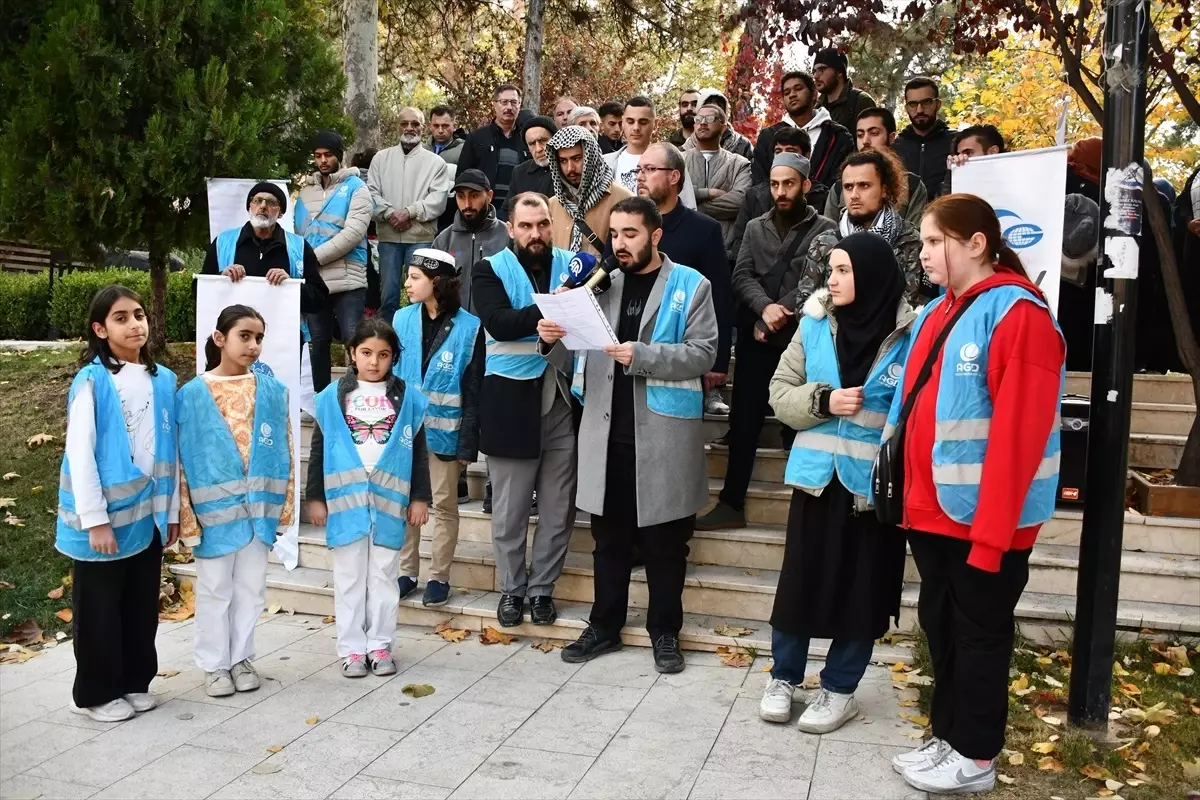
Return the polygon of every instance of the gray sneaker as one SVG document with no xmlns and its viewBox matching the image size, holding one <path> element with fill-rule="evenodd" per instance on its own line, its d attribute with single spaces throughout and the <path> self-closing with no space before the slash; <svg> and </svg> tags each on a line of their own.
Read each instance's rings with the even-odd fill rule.
<svg viewBox="0 0 1200 800">
<path fill-rule="evenodd" d="M 207 674 L 205 691 L 208 696 L 213 697 L 223 697 L 233 695 L 236 691 L 234 682 L 232 678 L 229 670 L 220 669 Z"/>
<path fill-rule="evenodd" d="M 915 766 L 909 767 L 901 774 L 905 781 L 914 788 L 934 794 L 961 794 L 989 792 L 994 788 L 996 776 L 995 761 L 990 762 L 985 766 L 979 766 L 974 760 L 963 756 L 951 747 L 941 761 L 929 767 L 922 769 Z"/>
<path fill-rule="evenodd" d="M 235 688 L 237 692 L 244 692 L 256 690 L 261 686 L 260 679 L 248 658 L 236 664 L 234 664 L 230 672 Z"/>
<path fill-rule="evenodd" d="M 363 654 L 353 653 L 344 660 L 342 667 L 342 672 L 345 677 L 352 678 L 358 678 L 365 677 L 369 671 L 365 656 Z"/>
<path fill-rule="evenodd" d="M 392 675 L 397 672 L 397 667 L 391 653 L 388 650 L 380 649 L 371 652 L 368 656 L 368 660 L 371 672 L 376 676 L 383 676 Z"/>
<path fill-rule="evenodd" d="M 723 502 L 718 502 L 716 506 L 706 514 L 697 518 L 695 524 L 695 529 L 701 531 L 728 529 L 740 529 L 746 527 L 746 523 L 744 513 Z"/>
<path fill-rule="evenodd" d="M 707 393 L 705 400 L 704 410 L 706 414 L 722 416 L 727 416 L 730 412 L 730 407 L 724 400 L 719 388 L 714 388 Z"/>
</svg>

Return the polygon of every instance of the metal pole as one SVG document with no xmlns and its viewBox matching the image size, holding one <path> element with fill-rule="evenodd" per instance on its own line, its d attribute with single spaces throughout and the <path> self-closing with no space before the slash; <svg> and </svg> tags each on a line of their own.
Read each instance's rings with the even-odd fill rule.
<svg viewBox="0 0 1200 800">
<path fill-rule="evenodd" d="M 1068 714 L 1072 724 L 1094 728 L 1107 727 L 1121 565 L 1124 507 L 1134 363 L 1138 258 L 1142 232 L 1142 179 L 1145 119 L 1145 83 L 1150 9 L 1146 0 L 1107 0 L 1104 75 L 1103 170 L 1101 208 L 1103 224 L 1100 269 L 1096 299 L 1089 435 L 1083 525 L 1080 546 L 1074 643 Z"/>
</svg>

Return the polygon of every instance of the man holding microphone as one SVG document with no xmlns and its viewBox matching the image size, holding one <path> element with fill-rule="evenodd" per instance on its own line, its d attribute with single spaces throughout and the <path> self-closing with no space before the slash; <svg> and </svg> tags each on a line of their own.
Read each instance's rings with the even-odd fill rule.
<svg viewBox="0 0 1200 800">
<path fill-rule="evenodd" d="M 620 266 L 598 303 L 621 343 L 593 352 L 569 352 L 560 341 L 567 331 L 551 320 L 538 321 L 539 351 L 560 370 L 574 375 L 572 391 L 583 403 L 578 460 L 577 508 L 591 513 L 594 540 L 594 602 L 587 630 L 561 653 L 564 662 L 579 663 L 619 649 L 628 609 L 628 593 L 634 545 L 640 546 L 649 586 L 648 626 L 657 672 L 680 672 L 685 666 L 678 639 L 683 620 L 682 595 L 695 514 L 707 504 L 708 495 L 702 426 L 704 395 L 702 380 L 716 359 L 718 330 L 709 281 L 693 268 L 672 262 L 657 249 L 662 236 L 662 218 L 654 202 L 641 196 L 618 201 L 610 215 L 613 253 Z"/>
</svg>

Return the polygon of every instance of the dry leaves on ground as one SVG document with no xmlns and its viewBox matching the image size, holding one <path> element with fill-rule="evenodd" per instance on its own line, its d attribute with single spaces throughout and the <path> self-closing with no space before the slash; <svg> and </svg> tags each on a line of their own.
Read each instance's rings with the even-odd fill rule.
<svg viewBox="0 0 1200 800">
<path fill-rule="evenodd" d="M 1048 754 L 1054 752 L 1056 748 L 1055 742 L 1037 742 L 1032 745 L 1030 749 L 1033 752 L 1041 754 Z"/>
<path fill-rule="evenodd" d="M 1181 766 L 1186 779 L 1191 780 L 1200 780 L 1200 756 L 1190 761 L 1182 762 Z"/>
<path fill-rule="evenodd" d="M 11 628 L 4 641 L 24 646 L 28 646 L 41 643 L 43 636 L 43 632 L 36 620 L 32 619 L 28 619 Z"/>
<path fill-rule="evenodd" d="M 7 664 L 16 664 L 23 663 L 37 656 L 39 652 L 15 643 L 0 645 L 0 665 Z"/>
<path fill-rule="evenodd" d="M 726 624 L 722 624 L 713 629 L 714 633 L 721 636 L 740 637 L 749 635 L 757 630 L 740 626 L 735 626 Z"/>
<path fill-rule="evenodd" d="M 13 472 L 11 471 L 6 473 L 2 477 L 2 479 L 7 482 L 22 477 L 19 473 Z"/>
<path fill-rule="evenodd" d="M 55 436 L 45 433 L 40 433 L 30 437 L 27 441 L 27 446 L 32 449 L 55 440 Z"/>
<path fill-rule="evenodd" d="M 508 645 L 517 640 L 516 636 L 500 632 L 489 626 L 484 629 L 479 635 L 479 641 L 484 645 L 499 644 Z"/>
<path fill-rule="evenodd" d="M 402 687 L 402 693 L 413 698 L 419 698 L 434 694 L 436 690 L 432 685 L 426 684 L 408 684 Z"/>
<path fill-rule="evenodd" d="M 922 727 L 927 727 L 929 724 L 929 720 L 928 716 L 924 715 L 901 712 L 899 716 L 906 720 Z"/>
<path fill-rule="evenodd" d="M 547 654 L 552 652 L 556 649 L 560 649 L 565 646 L 563 642 L 548 640 L 542 640 L 532 645 L 533 648 Z"/>
<path fill-rule="evenodd" d="M 66 609 L 61 609 L 55 613 L 56 618 L 65 623 L 71 623 L 73 619 L 73 610 L 68 608 Z"/>
<path fill-rule="evenodd" d="M 335 617 L 331 615 L 322 618 L 322 622 L 325 624 L 331 624 L 335 622 Z"/>
<path fill-rule="evenodd" d="M 0 581 L 0 590 L 7 589 L 12 589 L 16 588 L 14 584 L 8 581 Z"/>
<path fill-rule="evenodd" d="M 15 498 L 9 497 L 0 497 L 0 509 L 8 508 L 14 506 L 16 501 Z"/>
<path fill-rule="evenodd" d="M 174 677 L 180 674 L 180 671 L 176 669 L 164 669 L 166 670 L 161 670 L 156 673 L 157 677 L 168 678 Z"/>
<path fill-rule="evenodd" d="M 282 745 L 272 745 L 266 748 L 267 752 L 274 753 L 279 753 L 284 749 Z"/>
<path fill-rule="evenodd" d="M 722 663 L 726 666 L 737 668 L 743 668 L 748 667 L 753 663 L 753 658 L 747 653 L 736 648 L 732 648 L 725 646 L 719 646 L 716 651 Z"/>
<path fill-rule="evenodd" d="M 1086 777 L 1095 780 L 1103 781 L 1113 777 L 1111 772 L 1107 769 L 1097 764 L 1089 763 L 1080 768 L 1079 772 Z"/>
<path fill-rule="evenodd" d="M 820 688 L 820 675 L 814 672 L 813 674 L 807 675 L 798 687 L 805 690 L 812 690 Z"/>
<path fill-rule="evenodd" d="M 439 624 L 434 628 L 433 633 L 438 635 L 446 641 L 454 643 L 464 641 L 469 635 L 469 630 L 465 629 L 454 629 L 448 619 Z"/>
<path fill-rule="evenodd" d="M 315 725 L 319 722 L 319 718 L 316 714 L 312 716 L 308 717 L 305 721 L 307 725 Z"/>
<path fill-rule="evenodd" d="M 191 618 L 195 612 L 195 595 L 193 583 L 189 580 L 181 580 L 177 588 L 168 581 L 165 585 L 160 588 L 160 604 L 161 608 L 159 616 L 160 621 L 182 621 Z"/>
<path fill-rule="evenodd" d="M 1042 771 L 1061 772 L 1065 771 L 1065 766 L 1059 761 L 1051 756 L 1045 756 L 1037 761 L 1037 768 Z"/>
<path fill-rule="evenodd" d="M 16 527 L 24 527 L 25 520 L 10 513 L 6 513 L 4 520 L 8 525 Z"/>
<path fill-rule="evenodd" d="M 57 600 L 62 599 L 65 590 L 64 586 L 61 585 L 47 593 L 47 599 Z"/>
<path fill-rule="evenodd" d="M 1019 766 L 1023 765 L 1025 759 L 1024 754 L 1020 753 L 1014 753 L 1008 757 L 1008 763 L 1013 766 Z"/>
<path fill-rule="evenodd" d="M 1180 667 L 1187 668 L 1191 667 L 1186 647 L 1182 645 L 1177 645 L 1166 648 L 1165 654 L 1168 659 Z"/>
</svg>

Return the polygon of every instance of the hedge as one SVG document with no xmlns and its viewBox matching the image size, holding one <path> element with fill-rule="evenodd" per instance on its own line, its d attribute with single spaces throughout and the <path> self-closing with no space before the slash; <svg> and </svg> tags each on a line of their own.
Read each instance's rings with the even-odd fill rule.
<svg viewBox="0 0 1200 800">
<path fill-rule="evenodd" d="M 46 337 L 49 320 L 50 294 L 48 273 L 35 274 L 2 272 L 0 276 L 0 339 L 42 340 Z"/>
<path fill-rule="evenodd" d="M 148 303 L 150 294 L 150 280 L 148 272 L 126 269 L 107 269 L 95 271 L 76 271 L 56 278 L 53 295 L 50 301 L 50 318 L 62 338 L 83 338 L 87 325 L 87 311 L 92 299 L 99 290 L 110 284 L 119 284 L 134 290 Z M 192 273 L 188 271 L 168 273 L 166 312 L 167 341 L 193 341 L 195 332 L 195 309 Z"/>
</svg>

